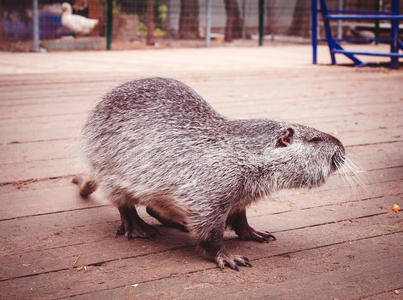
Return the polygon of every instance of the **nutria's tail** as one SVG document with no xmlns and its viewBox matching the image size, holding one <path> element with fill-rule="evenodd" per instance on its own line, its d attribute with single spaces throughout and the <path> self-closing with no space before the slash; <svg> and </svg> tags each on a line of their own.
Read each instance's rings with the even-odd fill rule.
<svg viewBox="0 0 403 300">
<path fill-rule="evenodd" d="M 79 192 L 82 197 L 86 197 L 88 196 L 96 190 L 97 186 L 96 182 L 91 180 L 84 180 L 83 176 L 77 175 L 73 177 L 72 182 L 73 183 L 77 184 L 79 187 Z"/>
</svg>

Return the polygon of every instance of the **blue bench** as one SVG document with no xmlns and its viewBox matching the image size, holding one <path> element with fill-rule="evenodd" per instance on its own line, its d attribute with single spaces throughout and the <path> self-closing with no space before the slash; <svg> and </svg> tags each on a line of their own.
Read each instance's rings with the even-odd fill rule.
<svg viewBox="0 0 403 300">
<path fill-rule="evenodd" d="M 356 57 L 357 55 L 385 56 L 390 57 L 391 68 L 397 69 L 399 65 L 398 57 L 403 57 L 403 53 L 399 53 L 399 49 L 403 49 L 403 44 L 398 35 L 399 31 L 399 21 L 403 19 L 403 15 L 399 14 L 399 0 L 392 0 L 391 12 L 369 12 L 357 11 L 335 10 L 328 10 L 326 4 L 326 0 L 320 0 L 320 11 L 318 8 L 318 0 L 312 0 L 312 36 L 313 58 L 313 64 L 317 64 L 317 43 L 323 41 L 327 41 L 329 48 L 332 64 L 336 64 L 335 54 L 344 54 L 358 66 L 363 66 L 368 65 Z M 378 52 L 352 51 L 346 50 L 338 43 L 341 41 L 349 41 L 349 39 L 337 39 L 333 37 L 330 22 L 332 20 L 352 20 L 350 19 L 367 20 L 390 20 L 391 24 L 391 37 L 386 39 L 373 38 L 365 39 L 367 41 L 385 42 L 390 44 L 390 52 Z M 319 39 L 317 31 L 318 21 L 318 11 L 322 14 L 326 36 L 326 39 Z"/>
</svg>

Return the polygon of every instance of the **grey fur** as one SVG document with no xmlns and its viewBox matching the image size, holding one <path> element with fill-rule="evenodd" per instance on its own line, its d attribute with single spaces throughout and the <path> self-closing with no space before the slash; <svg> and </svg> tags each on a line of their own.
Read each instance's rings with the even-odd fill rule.
<svg viewBox="0 0 403 300">
<path fill-rule="evenodd" d="M 235 211 L 243 210 L 250 204 L 280 189 L 305 187 L 309 188 L 323 184 L 329 175 L 344 163 L 344 147 L 336 138 L 306 126 L 268 119 L 240 120 L 227 118 L 219 114 L 191 88 L 176 80 L 159 78 L 131 81 L 116 88 L 106 95 L 91 113 L 83 131 L 83 147 L 88 159 L 93 180 L 103 188 L 117 207 L 141 205 L 146 205 L 156 210 L 162 215 L 184 225 L 200 242 L 208 239 L 212 232 L 224 230 L 227 217 Z"/>
</svg>

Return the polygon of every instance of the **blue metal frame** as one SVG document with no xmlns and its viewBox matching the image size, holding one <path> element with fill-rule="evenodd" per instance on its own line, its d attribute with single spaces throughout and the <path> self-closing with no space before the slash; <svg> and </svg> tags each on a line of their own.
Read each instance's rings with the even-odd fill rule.
<svg viewBox="0 0 403 300">
<path fill-rule="evenodd" d="M 317 11 L 318 13 L 317 4 L 317 0 L 312 0 L 312 14 L 311 23 L 312 35 L 312 39 L 313 59 L 313 64 L 316 64 L 317 62 L 317 45 L 318 41 L 317 36 Z"/>
<path fill-rule="evenodd" d="M 317 46 L 318 42 L 327 41 L 331 58 L 332 64 L 336 64 L 335 54 L 344 54 L 358 66 L 364 66 L 368 63 L 364 63 L 355 56 L 356 55 L 386 56 L 391 58 L 391 68 L 397 69 L 399 65 L 398 57 L 403 57 L 403 53 L 399 53 L 399 49 L 403 49 L 403 43 L 399 38 L 398 34 L 399 30 L 399 21 L 403 19 L 403 15 L 399 15 L 399 0 L 392 0 L 391 12 L 382 13 L 376 12 L 353 11 L 341 10 L 327 10 L 326 1 L 324 0 L 319 0 L 321 9 L 318 11 L 318 0 L 312 0 L 312 38 L 313 60 L 313 64 L 317 64 Z M 353 39 L 339 39 L 333 38 L 329 20 L 339 20 L 342 19 L 355 19 L 378 20 L 391 20 L 391 38 Z M 386 53 L 359 51 L 346 51 L 338 42 L 342 41 L 364 41 L 369 42 L 373 41 L 390 43 L 390 52 Z M 321 12 L 324 24 L 326 36 L 326 39 L 318 39 L 317 26 L 317 20 L 318 12 Z"/>
</svg>

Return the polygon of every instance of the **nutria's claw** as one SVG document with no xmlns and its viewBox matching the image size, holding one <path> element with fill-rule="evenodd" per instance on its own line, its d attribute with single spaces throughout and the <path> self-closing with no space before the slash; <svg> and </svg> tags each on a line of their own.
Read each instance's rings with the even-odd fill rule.
<svg viewBox="0 0 403 300">
<path fill-rule="evenodd" d="M 246 266 L 251 267 L 252 267 L 252 266 L 248 258 L 244 256 L 242 258 L 244 259 L 245 263 Z"/>
<path fill-rule="evenodd" d="M 275 236 L 271 234 L 272 233 L 266 231 L 264 232 L 260 232 L 253 229 L 252 227 L 248 226 L 238 233 L 240 239 L 245 240 L 250 240 L 260 242 L 264 242 L 268 243 L 270 240 L 274 241 L 276 240 Z"/>
<path fill-rule="evenodd" d="M 216 258 L 215 257 L 216 262 L 221 269 L 224 269 L 225 265 L 229 267 L 234 270 L 239 271 L 239 266 L 245 266 L 252 267 L 252 266 L 247 257 L 238 255 L 232 255 L 228 253 L 225 251 L 227 253 L 222 253 L 218 254 Z"/>
<path fill-rule="evenodd" d="M 115 238 L 119 236 L 121 236 L 125 234 L 125 228 L 123 222 L 118 228 L 116 232 Z"/>
<path fill-rule="evenodd" d="M 267 231 L 266 231 L 263 233 L 259 233 L 263 235 L 264 234 L 264 236 L 268 239 L 273 239 L 271 240 L 275 241 L 277 240 L 275 236 L 269 232 Z"/>
</svg>

